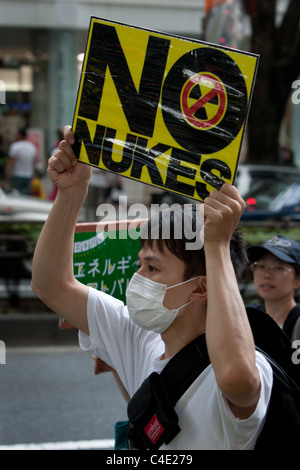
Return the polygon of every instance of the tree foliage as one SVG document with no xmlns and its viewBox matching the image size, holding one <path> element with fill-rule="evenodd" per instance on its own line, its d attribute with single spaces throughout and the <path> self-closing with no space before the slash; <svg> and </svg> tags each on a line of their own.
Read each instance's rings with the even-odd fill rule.
<svg viewBox="0 0 300 470">
<path fill-rule="evenodd" d="M 292 89 L 292 84 L 300 75 L 300 0 L 289 0 L 281 22 L 276 25 L 276 9 L 278 0 L 245 0 L 245 6 L 251 18 L 252 32 L 250 51 L 254 53 L 260 54 L 260 59 L 258 71 L 248 124 L 248 156 L 246 160 L 257 163 L 277 163 L 279 142 L 280 127 Z"/>
</svg>

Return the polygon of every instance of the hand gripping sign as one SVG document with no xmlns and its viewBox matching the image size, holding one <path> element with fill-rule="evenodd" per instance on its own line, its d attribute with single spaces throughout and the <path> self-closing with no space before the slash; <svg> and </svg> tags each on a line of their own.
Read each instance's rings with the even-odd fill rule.
<svg viewBox="0 0 300 470">
<path fill-rule="evenodd" d="M 258 65 L 259 56 L 199 41 L 182 38 L 92 17 L 88 37 L 73 123 L 76 141 L 74 151 L 79 161 L 148 184 L 202 201 L 212 189 L 219 189 L 225 181 L 233 184 Z"/>
</svg>

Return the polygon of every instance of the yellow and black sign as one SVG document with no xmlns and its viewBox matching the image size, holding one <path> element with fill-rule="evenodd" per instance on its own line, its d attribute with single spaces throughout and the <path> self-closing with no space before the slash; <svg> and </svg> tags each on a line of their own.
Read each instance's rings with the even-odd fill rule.
<svg viewBox="0 0 300 470">
<path fill-rule="evenodd" d="M 76 141 L 74 151 L 79 161 L 164 189 L 176 192 L 198 200 L 203 200 L 211 189 L 219 189 L 225 181 L 233 184 L 254 84 L 259 56 L 195 40 L 191 40 L 95 18 L 91 18 L 90 26 L 73 124 Z"/>
</svg>

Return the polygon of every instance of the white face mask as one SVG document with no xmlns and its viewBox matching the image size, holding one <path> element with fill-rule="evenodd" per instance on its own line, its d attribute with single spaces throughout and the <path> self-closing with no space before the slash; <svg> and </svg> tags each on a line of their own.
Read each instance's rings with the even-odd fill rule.
<svg viewBox="0 0 300 470">
<path fill-rule="evenodd" d="M 133 321 L 142 328 L 162 334 L 168 328 L 176 317 L 179 311 L 190 303 L 190 301 L 178 308 L 170 310 L 163 305 L 163 301 L 167 290 L 184 284 L 198 278 L 199 276 L 196 277 L 169 287 L 167 285 L 153 281 L 135 272 L 127 288 L 126 293 L 127 306 L 129 314 Z"/>
</svg>

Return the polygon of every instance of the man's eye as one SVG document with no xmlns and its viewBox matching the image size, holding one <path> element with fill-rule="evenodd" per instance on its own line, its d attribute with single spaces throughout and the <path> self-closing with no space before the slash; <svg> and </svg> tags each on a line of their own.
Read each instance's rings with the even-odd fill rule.
<svg viewBox="0 0 300 470">
<path fill-rule="evenodd" d="M 285 269 L 281 266 L 275 266 L 273 267 L 274 271 L 280 272 L 284 270 Z"/>
<path fill-rule="evenodd" d="M 148 269 L 151 273 L 152 272 L 156 270 L 156 268 L 150 265 L 149 264 Z"/>
</svg>

